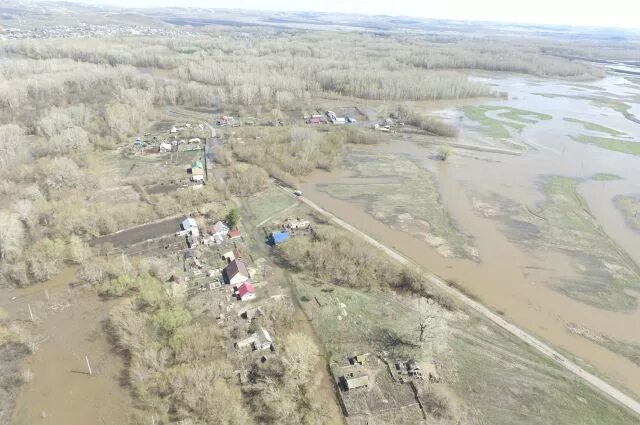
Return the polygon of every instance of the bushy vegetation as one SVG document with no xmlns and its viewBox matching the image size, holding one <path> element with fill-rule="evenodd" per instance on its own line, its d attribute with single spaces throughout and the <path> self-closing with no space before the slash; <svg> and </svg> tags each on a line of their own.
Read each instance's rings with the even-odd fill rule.
<svg viewBox="0 0 640 425">
<path fill-rule="evenodd" d="M 319 281 L 358 289 L 371 290 L 380 290 L 393 289 L 417 294 L 425 297 L 434 299 L 445 308 L 452 309 L 456 306 L 451 299 L 434 291 L 423 275 L 407 267 L 401 267 L 379 252 L 341 232 L 335 233 L 335 229 L 325 231 L 319 230 L 314 239 L 296 238 L 283 245 L 278 250 L 281 260 L 289 267 L 296 271 L 308 273 Z"/>
<path fill-rule="evenodd" d="M 129 274 L 116 274 L 115 268 L 108 264 L 102 264 L 100 291 L 104 296 L 121 298 L 120 304 L 112 310 L 108 324 L 108 329 L 113 341 L 127 358 L 126 378 L 139 408 L 155 416 L 157 423 L 224 424 L 281 423 L 285 424 L 321 423 L 324 416 L 320 400 L 313 394 L 317 384 L 314 376 L 315 358 L 319 352 L 315 342 L 304 333 L 292 332 L 294 310 L 290 304 L 275 304 L 262 306 L 264 314 L 253 319 L 247 331 L 240 326 L 219 326 L 207 308 L 202 312 L 193 312 L 187 300 L 171 291 L 171 285 L 162 282 L 144 269 L 154 270 L 152 264 L 133 264 Z M 267 328 L 282 342 L 277 356 L 270 356 L 267 362 L 251 360 L 249 354 L 232 349 L 232 342 L 248 332 L 254 332 L 261 327 Z M 238 369 L 246 370 L 246 379 L 243 385 L 238 380 Z"/>
<path fill-rule="evenodd" d="M 301 127 L 267 129 L 257 132 L 252 129 L 241 132 L 242 140 L 234 140 L 231 144 L 234 155 L 240 160 L 263 168 L 273 177 L 293 187 L 297 184 L 294 176 L 304 176 L 316 169 L 332 170 L 341 163 L 344 137 L 336 133 L 322 134 L 311 128 Z"/>
<path fill-rule="evenodd" d="M 405 123 L 411 125 L 420 129 L 439 136 L 448 137 L 456 137 L 458 134 L 458 130 L 455 126 L 446 123 L 436 118 L 424 115 L 404 107 L 400 107 L 398 112 L 399 118 L 405 121 Z"/>
</svg>

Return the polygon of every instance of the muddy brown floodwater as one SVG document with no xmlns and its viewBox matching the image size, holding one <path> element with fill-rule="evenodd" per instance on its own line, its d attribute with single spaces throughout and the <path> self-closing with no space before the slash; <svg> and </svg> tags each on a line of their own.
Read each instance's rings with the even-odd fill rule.
<svg viewBox="0 0 640 425">
<path fill-rule="evenodd" d="M 480 262 L 443 257 L 420 236 L 394 229 L 369 214 L 363 201 L 337 199 L 323 191 L 321 185 L 362 183 L 362 179 L 351 175 L 348 170 L 313 173 L 302 186 L 305 196 L 317 204 L 444 278 L 454 280 L 493 309 L 504 313 L 505 317 L 592 367 L 594 371 L 628 392 L 640 398 L 640 368 L 628 359 L 584 337 L 569 332 L 568 327 L 574 325 L 588 329 L 593 333 L 629 343 L 640 344 L 640 311 L 613 311 L 597 308 L 575 300 L 554 289 L 554 283 L 581 278 L 571 258 L 559 250 L 526 248 L 509 238 L 500 222 L 483 216 L 473 207 L 473 199 L 497 193 L 519 204 L 534 206 L 545 199 L 540 183 L 543 176 L 560 175 L 581 179 L 578 189 L 605 232 L 636 261 L 640 263 L 640 235 L 627 228 L 622 217 L 610 200 L 617 194 L 640 194 L 640 157 L 610 151 L 573 141 L 567 136 L 581 130 L 562 121 L 565 116 L 599 123 L 625 132 L 640 141 L 640 127 L 609 108 L 600 107 L 585 100 L 546 97 L 532 94 L 538 92 L 571 94 L 577 89 L 567 84 L 510 77 L 501 80 L 493 80 L 512 100 L 494 103 L 553 115 L 553 119 L 529 126 L 513 138 L 529 147 L 518 156 L 457 149 L 446 163 L 431 160 L 434 148 L 399 136 L 388 143 L 373 147 L 361 147 L 383 153 L 408 156 L 432 172 L 437 180 L 442 202 L 460 230 L 471 235 L 480 255 Z M 466 144 L 483 139 L 476 125 L 465 120 L 459 140 Z M 616 79 L 607 78 L 592 89 L 601 95 L 603 90 L 613 91 L 618 85 Z M 595 173 L 615 173 L 623 179 L 607 182 L 588 180 Z"/>
<path fill-rule="evenodd" d="M 103 330 L 103 323 L 110 307 L 110 302 L 101 301 L 93 290 L 78 288 L 73 289 L 68 285 L 75 281 L 75 270 L 71 268 L 65 270 L 53 279 L 43 284 L 23 289 L 1 291 L 0 306 L 8 312 L 13 319 L 28 321 L 28 304 L 32 309 L 35 320 L 32 328 L 38 342 L 37 350 L 23 361 L 23 369 L 31 372 L 32 380 L 22 386 L 16 404 L 11 424 L 16 425 L 46 424 L 50 425 L 127 424 L 133 411 L 128 393 L 120 384 L 123 362 L 122 358 L 113 352 Z M 85 356 L 89 359 L 93 375 L 88 374 Z"/>
</svg>

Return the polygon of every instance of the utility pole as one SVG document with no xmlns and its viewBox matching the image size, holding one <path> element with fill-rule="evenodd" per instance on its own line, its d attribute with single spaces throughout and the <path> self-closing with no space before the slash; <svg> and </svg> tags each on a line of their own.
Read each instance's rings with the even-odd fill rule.
<svg viewBox="0 0 640 425">
<path fill-rule="evenodd" d="M 90 376 L 92 375 L 92 371 L 89 361 L 88 356 L 85 356 L 86 363 L 88 370 L 88 372 Z"/>
<path fill-rule="evenodd" d="M 31 307 L 30 308 L 30 304 L 28 304 L 28 310 L 30 317 L 31 321 L 33 322 L 35 321 L 34 318 Z"/>
<path fill-rule="evenodd" d="M 205 144 L 203 148 L 204 166 L 205 176 L 205 180 L 208 181 L 208 170 L 207 161 L 206 146 L 207 142 L 205 138 Z"/>
</svg>

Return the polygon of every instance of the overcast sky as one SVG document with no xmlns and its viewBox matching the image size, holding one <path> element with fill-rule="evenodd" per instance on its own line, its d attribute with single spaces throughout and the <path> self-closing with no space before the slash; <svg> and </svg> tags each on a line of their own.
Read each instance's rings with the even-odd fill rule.
<svg viewBox="0 0 640 425">
<path fill-rule="evenodd" d="M 528 23 L 559 24 L 640 28 L 640 0 L 365 0 L 342 0 L 338 1 L 318 0 L 233 0 L 229 1 L 205 0 L 74 0 L 80 2 L 135 7 L 179 6 L 296 11 L 310 11 L 397 15 L 433 18 L 468 20 L 479 20 Z"/>
</svg>

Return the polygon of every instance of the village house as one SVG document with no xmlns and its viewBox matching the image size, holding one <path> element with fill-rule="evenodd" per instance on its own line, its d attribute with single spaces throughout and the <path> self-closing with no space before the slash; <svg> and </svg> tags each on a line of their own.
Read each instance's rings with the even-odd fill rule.
<svg viewBox="0 0 640 425">
<path fill-rule="evenodd" d="M 208 227 L 208 232 L 213 239 L 215 243 L 222 243 L 226 235 L 228 235 L 230 228 L 229 230 L 228 226 L 221 221 L 217 221 L 214 225 Z"/>
<path fill-rule="evenodd" d="M 254 350 L 264 350 L 273 348 L 273 343 L 272 339 L 270 335 L 264 328 L 260 328 L 256 334 L 256 339 L 253 343 L 252 346 Z"/>
<path fill-rule="evenodd" d="M 183 229 L 179 233 L 183 235 L 191 235 L 195 237 L 199 237 L 199 229 L 197 223 L 195 219 L 191 217 L 186 217 L 181 223 L 181 229 Z"/>
<path fill-rule="evenodd" d="M 223 271 L 223 275 L 227 283 L 231 285 L 239 285 L 249 280 L 250 275 L 244 262 L 238 259 L 234 259 L 225 267 Z"/>
<path fill-rule="evenodd" d="M 236 293 L 239 300 L 244 301 L 251 300 L 256 298 L 255 290 L 253 286 L 250 282 L 245 282 L 238 287 Z"/>
<path fill-rule="evenodd" d="M 273 345 L 273 341 L 270 335 L 264 328 L 260 328 L 258 331 L 246 338 L 235 343 L 235 347 L 239 349 L 245 348 L 250 346 L 255 351 L 271 349 Z"/>
<path fill-rule="evenodd" d="M 172 146 L 171 144 L 166 142 L 162 142 L 159 146 L 160 152 L 169 152 L 172 150 Z"/>
<path fill-rule="evenodd" d="M 241 233 L 238 227 L 234 227 L 233 229 L 229 230 L 229 233 L 228 231 L 227 235 L 229 239 L 234 239 L 239 238 L 241 237 Z"/>
</svg>

